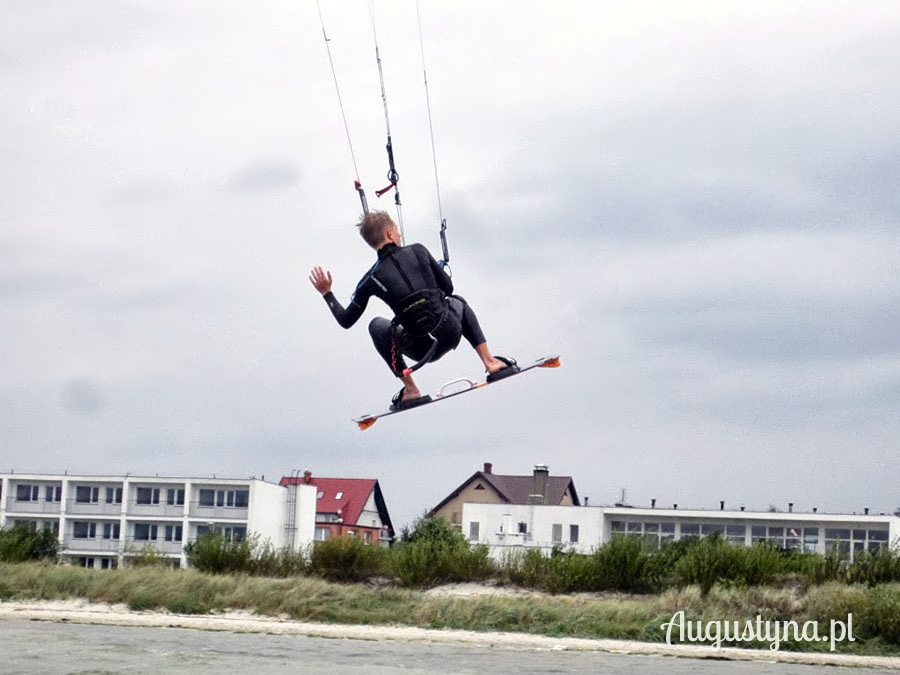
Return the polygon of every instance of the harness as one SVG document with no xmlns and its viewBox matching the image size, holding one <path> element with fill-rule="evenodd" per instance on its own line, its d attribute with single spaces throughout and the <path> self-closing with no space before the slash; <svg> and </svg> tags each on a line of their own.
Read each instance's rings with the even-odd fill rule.
<svg viewBox="0 0 900 675">
<path fill-rule="evenodd" d="M 402 375 L 408 375 L 422 367 L 432 359 L 438 345 L 438 341 L 434 334 L 445 318 L 447 311 L 446 297 L 441 289 L 431 288 L 416 290 L 405 271 L 392 254 L 388 257 L 405 283 L 410 292 L 402 298 L 395 310 L 395 315 L 391 322 L 391 365 L 394 372 L 399 375 L 398 362 L 398 333 L 401 325 L 413 337 L 428 337 L 432 342 L 425 356 L 413 366 L 403 370 Z"/>
</svg>

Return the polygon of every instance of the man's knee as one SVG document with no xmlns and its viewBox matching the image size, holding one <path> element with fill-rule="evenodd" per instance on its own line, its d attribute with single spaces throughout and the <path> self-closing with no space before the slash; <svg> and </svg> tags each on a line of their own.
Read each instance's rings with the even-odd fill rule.
<svg viewBox="0 0 900 675">
<path fill-rule="evenodd" d="M 384 339 L 386 336 L 389 337 L 391 329 L 391 322 L 383 317 L 376 317 L 370 322 L 368 327 L 369 333 L 373 340 L 377 340 Z"/>
</svg>

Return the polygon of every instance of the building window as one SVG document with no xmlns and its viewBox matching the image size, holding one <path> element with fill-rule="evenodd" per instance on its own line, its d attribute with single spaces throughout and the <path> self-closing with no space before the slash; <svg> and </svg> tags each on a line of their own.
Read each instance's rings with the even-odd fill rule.
<svg viewBox="0 0 900 675">
<path fill-rule="evenodd" d="M 76 486 L 76 503 L 85 504 L 98 503 L 99 499 L 99 487 L 83 486 Z"/>
<path fill-rule="evenodd" d="M 324 491 L 319 491 L 317 494 L 317 499 L 320 499 L 324 497 Z"/>
<path fill-rule="evenodd" d="M 681 536 L 682 538 L 690 536 L 699 536 L 700 532 L 700 528 L 699 524 L 693 523 L 681 523 Z"/>
<path fill-rule="evenodd" d="M 342 498 L 344 493 L 341 491 L 340 491 L 336 493 L 335 498 L 337 500 L 343 499 Z"/>
<path fill-rule="evenodd" d="M 237 508 L 247 508 L 248 502 L 249 492 L 245 490 L 230 490 L 226 491 L 218 491 L 216 505 Z"/>
<path fill-rule="evenodd" d="M 519 534 L 523 534 L 521 535 L 527 534 L 527 523 L 525 522 L 519 522 L 517 528 L 518 535 Z"/>
<path fill-rule="evenodd" d="M 725 535 L 725 525 L 718 523 L 707 523 L 701 525 L 701 533 L 704 537 L 716 534 Z"/>
<path fill-rule="evenodd" d="M 240 542 L 246 539 L 246 527 L 225 527 L 223 533 L 223 535 L 226 540 L 232 542 Z"/>
<path fill-rule="evenodd" d="M 826 551 L 831 552 L 835 551 L 843 559 L 852 559 L 854 554 L 858 551 L 873 551 L 887 546 L 889 531 L 873 529 L 869 530 L 862 529 L 825 528 L 825 543 Z"/>
<path fill-rule="evenodd" d="M 476 521 L 472 521 L 474 522 L 470 522 L 469 535 L 469 540 L 473 541 L 477 541 L 479 539 L 479 535 L 480 523 Z"/>
<path fill-rule="evenodd" d="M 120 523 L 104 523 L 103 528 L 103 539 L 110 540 L 118 540 L 120 537 Z"/>
<path fill-rule="evenodd" d="M 136 523 L 134 526 L 134 539 L 137 541 L 153 541 L 157 540 L 158 526 L 154 524 Z"/>
<path fill-rule="evenodd" d="M 731 543 L 744 545 L 746 541 L 746 525 L 726 525 L 725 532 L 726 539 Z"/>
<path fill-rule="evenodd" d="M 575 524 L 570 524 L 569 531 L 569 541 L 572 543 L 579 543 L 579 525 Z"/>
<path fill-rule="evenodd" d="M 167 489 L 167 498 L 166 503 L 170 506 L 180 505 L 184 505 L 185 493 L 185 489 Z"/>
<path fill-rule="evenodd" d="M 136 503 L 139 505 L 158 505 L 160 500 L 160 492 L 159 488 L 139 487 L 137 489 L 137 496 Z"/>
<path fill-rule="evenodd" d="M 326 527 L 315 527 L 314 537 L 315 541 L 324 541 L 329 539 L 330 535 L 330 529 Z"/>
<path fill-rule="evenodd" d="M 166 525 L 165 530 L 165 541 L 170 542 L 181 542 L 183 533 L 183 525 Z"/>
<path fill-rule="evenodd" d="M 92 539 L 96 538 L 96 523 L 90 522 L 81 522 L 77 521 L 73 523 L 73 538 L 78 539 Z"/>
<path fill-rule="evenodd" d="M 369 531 L 365 531 L 364 536 L 364 540 L 366 544 L 371 544 L 372 537 L 372 533 Z"/>
<path fill-rule="evenodd" d="M 562 539 L 562 524 L 552 524 L 552 534 L 551 536 L 553 544 L 561 543 Z"/>
<path fill-rule="evenodd" d="M 39 487 L 36 485 L 27 485 L 23 484 L 21 485 L 17 485 L 16 497 L 16 501 L 25 502 L 38 501 L 39 491 Z"/>
<path fill-rule="evenodd" d="M 201 489 L 199 492 L 199 506 L 204 507 L 213 507 L 215 504 L 215 491 L 211 489 Z"/>
<path fill-rule="evenodd" d="M 107 487 L 105 491 L 105 500 L 107 504 L 122 504 L 122 488 Z"/>
<path fill-rule="evenodd" d="M 818 526 L 813 528 L 803 528 L 803 533 L 802 550 L 809 553 L 817 551 L 819 538 L 819 530 Z"/>
<path fill-rule="evenodd" d="M 45 502 L 61 502 L 61 486 L 57 486 L 47 485 L 45 488 Z"/>
</svg>

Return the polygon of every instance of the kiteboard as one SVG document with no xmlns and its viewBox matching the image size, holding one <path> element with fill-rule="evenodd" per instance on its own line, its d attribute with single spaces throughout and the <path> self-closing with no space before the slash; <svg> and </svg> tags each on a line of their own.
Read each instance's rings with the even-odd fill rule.
<svg viewBox="0 0 900 675">
<path fill-rule="evenodd" d="M 430 400 L 409 408 L 397 409 L 392 409 L 379 413 L 372 413 L 361 416 L 352 420 L 359 426 L 360 430 L 365 430 L 372 426 L 378 419 L 406 411 L 413 410 L 481 388 L 497 382 L 503 381 L 537 368 L 555 368 L 560 366 L 560 355 L 553 355 L 540 358 L 530 365 L 520 366 L 518 371 L 497 380 L 476 382 L 467 378 L 461 378 L 445 383 L 436 395 L 432 396 Z"/>
</svg>

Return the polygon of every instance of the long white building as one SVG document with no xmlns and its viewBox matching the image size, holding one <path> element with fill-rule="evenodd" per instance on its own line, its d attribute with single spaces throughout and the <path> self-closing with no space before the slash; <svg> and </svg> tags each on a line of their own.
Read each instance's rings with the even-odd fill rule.
<svg viewBox="0 0 900 675">
<path fill-rule="evenodd" d="M 783 512 L 714 511 L 623 507 L 603 507 L 465 503 L 462 510 L 462 531 L 471 542 L 489 545 L 493 557 L 499 558 L 509 551 L 538 548 L 548 552 L 556 546 L 588 554 L 618 534 L 645 537 L 657 546 L 686 537 L 703 536 L 719 533 L 731 542 L 748 545 L 765 540 L 783 549 L 825 553 L 835 548 L 848 560 L 857 552 L 900 544 L 900 519 L 897 515 L 835 514 Z"/>
<path fill-rule="evenodd" d="M 59 537 L 62 557 L 82 566 L 105 568 L 121 566 L 129 556 L 148 549 L 172 559 L 173 565 L 186 566 L 185 545 L 205 533 L 217 531 L 230 540 L 242 540 L 251 534 L 279 549 L 304 550 L 313 541 L 316 515 L 316 487 L 309 485 L 282 486 L 259 479 L 187 478 L 131 476 L 52 475 L 0 473 L 0 528 L 20 525 L 51 530 Z"/>
</svg>

